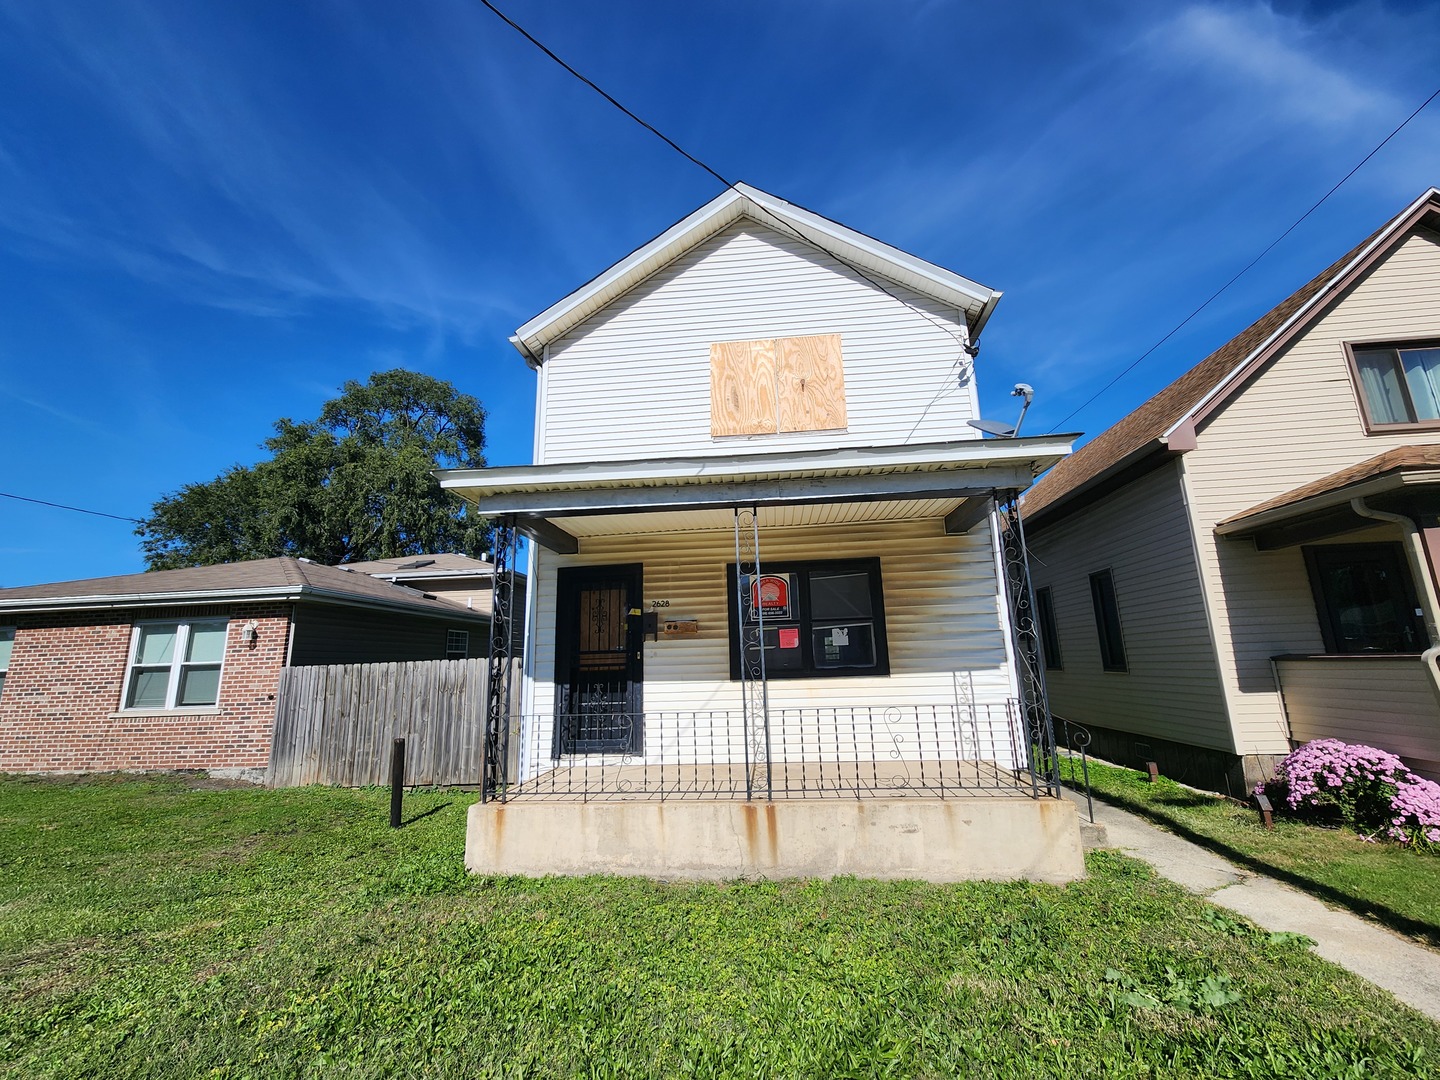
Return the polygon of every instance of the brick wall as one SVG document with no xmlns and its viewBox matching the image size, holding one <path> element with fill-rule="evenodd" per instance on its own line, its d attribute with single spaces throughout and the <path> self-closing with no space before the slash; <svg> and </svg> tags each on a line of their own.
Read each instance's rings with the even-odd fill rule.
<svg viewBox="0 0 1440 1080">
<path fill-rule="evenodd" d="M 278 677 L 286 659 L 290 626 L 290 605 L 265 605 L 21 616 L 4 622 L 17 628 L 9 670 L 0 693 L 0 772 L 27 773 L 48 772 L 265 769 L 269 759 Z M 190 710 L 121 711 L 122 695 L 134 619 L 216 617 L 230 617 L 217 706 Z M 254 642 L 242 640 L 242 628 L 250 619 L 258 624 Z"/>
</svg>

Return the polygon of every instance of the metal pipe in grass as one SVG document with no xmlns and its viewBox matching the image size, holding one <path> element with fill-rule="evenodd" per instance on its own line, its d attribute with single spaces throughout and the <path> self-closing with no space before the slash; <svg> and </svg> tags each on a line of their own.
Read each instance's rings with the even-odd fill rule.
<svg viewBox="0 0 1440 1080">
<path fill-rule="evenodd" d="M 391 769 L 390 828 L 401 828 L 406 746 L 405 739 L 395 738 L 392 744 Z"/>
</svg>

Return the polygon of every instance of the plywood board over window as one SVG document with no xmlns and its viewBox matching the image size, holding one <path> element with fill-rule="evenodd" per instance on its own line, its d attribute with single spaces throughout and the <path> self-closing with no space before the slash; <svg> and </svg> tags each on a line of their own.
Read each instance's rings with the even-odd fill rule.
<svg viewBox="0 0 1440 1080">
<path fill-rule="evenodd" d="M 711 344 L 712 436 L 752 435 L 841 429 L 847 424 L 840 334 L 832 334 Z"/>
<path fill-rule="evenodd" d="M 777 339 L 775 344 L 778 391 L 778 427 L 781 432 L 815 431 L 844 428 L 847 422 L 840 334 L 829 334 Z"/>
<path fill-rule="evenodd" d="M 711 411 L 713 436 L 772 434 L 777 430 L 774 341 L 769 340 L 715 343 L 711 345 Z"/>
</svg>

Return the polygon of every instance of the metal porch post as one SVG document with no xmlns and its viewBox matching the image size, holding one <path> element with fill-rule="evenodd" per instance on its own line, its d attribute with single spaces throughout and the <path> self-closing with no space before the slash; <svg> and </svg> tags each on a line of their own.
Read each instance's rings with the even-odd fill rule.
<svg viewBox="0 0 1440 1080">
<path fill-rule="evenodd" d="M 512 665 L 514 568 L 517 539 L 513 515 L 496 521 L 493 531 L 492 603 L 487 675 L 487 694 L 483 748 L 482 803 L 498 797 L 503 803 L 507 798 L 510 718 L 510 678 Z"/>
<path fill-rule="evenodd" d="M 1028 561 L 1028 555 L 1017 490 L 994 492 L 1002 530 L 1001 538 L 1011 630 L 1019 683 L 1020 701 L 1030 746 L 1026 748 L 1032 779 L 1043 775 L 1047 793 L 1059 797 L 1060 784 L 1053 719 L 1049 710 L 1042 647 L 1035 620 L 1035 600 Z"/>
<path fill-rule="evenodd" d="M 766 799 L 773 799 L 773 782 L 771 764 L 771 740 L 764 647 L 763 609 L 758 596 L 758 581 L 761 573 L 758 528 L 758 507 L 743 509 L 737 506 L 734 510 L 736 557 L 737 625 L 744 730 L 743 734 L 747 801 L 753 796 L 754 780 L 752 764 L 757 766 L 763 758 Z M 753 584 L 749 607 L 751 618 L 746 618 L 746 576 Z"/>
</svg>

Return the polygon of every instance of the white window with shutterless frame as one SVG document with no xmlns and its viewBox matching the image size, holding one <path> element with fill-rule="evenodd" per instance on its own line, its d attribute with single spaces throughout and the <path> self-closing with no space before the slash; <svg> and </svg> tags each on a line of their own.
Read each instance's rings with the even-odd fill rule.
<svg viewBox="0 0 1440 1080">
<path fill-rule="evenodd" d="M 122 708 L 126 710 L 164 710 L 214 707 L 217 703 L 225 650 L 228 619 L 140 622 L 133 627 Z"/>
</svg>

